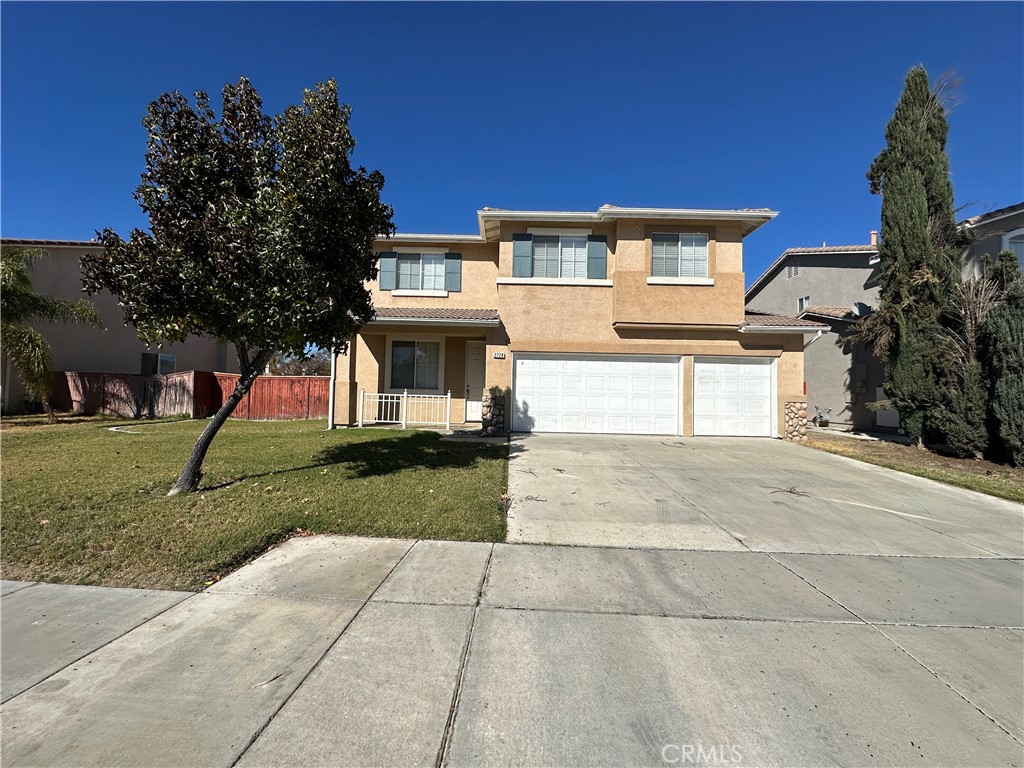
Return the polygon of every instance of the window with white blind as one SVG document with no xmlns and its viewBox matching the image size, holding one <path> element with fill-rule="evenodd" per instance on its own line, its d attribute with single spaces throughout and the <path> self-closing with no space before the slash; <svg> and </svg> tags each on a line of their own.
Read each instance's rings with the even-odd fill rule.
<svg viewBox="0 0 1024 768">
<path fill-rule="evenodd" d="M 583 235 L 534 235 L 533 240 L 533 276 L 551 278 L 587 278 L 587 237 Z"/>
<path fill-rule="evenodd" d="M 805 296 L 798 299 L 798 312 L 802 312 L 806 310 L 810 306 L 811 300 L 810 296 Z"/>
<path fill-rule="evenodd" d="M 687 277 L 706 278 L 708 274 L 708 236 L 704 234 L 696 234 L 680 233 L 676 234 L 656 233 L 652 235 L 652 277 Z"/>
<path fill-rule="evenodd" d="M 445 290 L 445 254 L 408 254 L 402 253 L 397 256 L 397 288 L 401 290 Z"/>
</svg>

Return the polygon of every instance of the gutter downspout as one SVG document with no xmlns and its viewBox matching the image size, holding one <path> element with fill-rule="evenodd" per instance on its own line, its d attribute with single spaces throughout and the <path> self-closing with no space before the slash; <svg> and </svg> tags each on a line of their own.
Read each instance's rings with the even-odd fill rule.
<svg viewBox="0 0 1024 768">
<path fill-rule="evenodd" d="M 332 342 L 331 353 L 330 386 L 329 385 L 330 395 L 328 403 L 327 429 L 331 430 L 335 429 L 335 409 L 336 391 L 337 369 L 337 350 Z"/>
<path fill-rule="evenodd" d="M 825 330 L 819 329 L 813 337 L 807 342 L 803 346 L 804 351 L 819 338 L 823 335 L 824 331 Z"/>
</svg>

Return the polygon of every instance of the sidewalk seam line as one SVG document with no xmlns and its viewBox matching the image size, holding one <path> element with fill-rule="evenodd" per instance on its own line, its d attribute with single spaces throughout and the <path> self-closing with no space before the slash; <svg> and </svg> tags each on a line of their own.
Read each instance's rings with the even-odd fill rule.
<svg viewBox="0 0 1024 768">
<path fill-rule="evenodd" d="M 7 704 L 16 698 L 32 690 L 39 685 L 56 675 L 61 673 L 91 655 L 105 648 L 111 644 L 161 616 L 168 611 L 203 593 L 189 593 L 188 596 L 172 604 L 132 626 L 127 630 L 85 653 L 61 667 L 22 691 L 4 700 L 2 704 Z"/>
<path fill-rule="evenodd" d="M 228 766 L 234 768 L 269 726 L 281 711 L 323 661 L 340 640 L 351 625 L 357 619 L 376 593 L 392 574 L 406 559 L 419 540 L 414 540 L 402 556 L 388 572 L 362 604 L 344 625 L 338 635 L 328 644 L 326 648 L 301 678 L 291 691 L 264 721 Z"/>
<path fill-rule="evenodd" d="M 480 611 L 482 596 L 490 575 L 490 569 L 495 547 L 492 542 L 488 555 L 483 574 L 479 584 L 477 596 L 471 617 L 466 639 L 460 659 L 459 667 L 442 738 L 435 760 L 435 768 L 441 768 L 448 762 L 458 708 L 459 706 L 474 634 L 476 621 Z"/>
</svg>

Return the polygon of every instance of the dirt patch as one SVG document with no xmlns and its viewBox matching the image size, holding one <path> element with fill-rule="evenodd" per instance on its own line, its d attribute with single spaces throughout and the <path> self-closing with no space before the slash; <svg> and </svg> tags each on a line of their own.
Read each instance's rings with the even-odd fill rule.
<svg viewBox="0 0 1024 768">
<path fill-rule="evenodd" d="M 871 463 L 1015 501 L 1024 502 L 1024 468 L 1015 468 L 983 460 L 958 459 L 903 444 L 881 440 L 866 440 L 840 435 L 809 432 L 805 446 Z"/>
</svg>

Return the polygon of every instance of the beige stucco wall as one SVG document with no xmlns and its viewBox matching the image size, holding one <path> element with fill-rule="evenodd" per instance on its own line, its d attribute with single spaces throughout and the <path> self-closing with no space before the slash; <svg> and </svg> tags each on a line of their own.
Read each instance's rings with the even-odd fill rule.
<svg viewBox="0 0 1024 768">
<path fill-rule="evenodd" d="M 452 396 L 451 414 L 453 423 L 461 423 L 466 415 L 466 343 L 469 339 L 489 343 L 492 339 L 501 342 L 501 336 L 487 333 L 490 329 L 476 328 L 448 328 L 413 325 L 368 325 L 350 345 L 346 353 L 337 357 L 336 375 L 339 381 L 335 388 L 335 423 L 342 426 L 356 423 L 358 416 L 358 397 L 360 392 L 400 392 L 401 390 L 388 386 L 387 356 L 388 340 L 434 340 L 440 342 L 443 361 L 440 390 L 434 394 L 446 394 L 450 389 Z M 479 414 L 470 414 L 472 420 L 479 421 Z M 493 372 L 488 364 L 487 373 Z M 492 351 L 489 347 L 487 354 L 491 356 Z"/>
<path fill-rule="evenodd" d="M 36 327 L 50 343 L 54 371 L 70 371 L 137 374 L 141 372 L 141 352 L 156 351 L 175 356 L 175 371 L 194 370 L 238 372 L 238 361 L 232 346 L 219 344 L 212 338 L 191 337 L 183 343 L 165 345 L 159 350 L 140 341 L 134 329 L 125 325 L 122 311 L 113 296 L 105 292 L 93 296 L 91 300 L 106 328 L 102 330 L 83 325 L 39 323 Z M 82 291 L 80 259 L 90 248 L 75 246 L 45 246 L 49 258 L 40 259 L 31 267 L 30 276 L 35 291 L 62 299 L 77 300 L 90 297 Z M 4 359 L 0 368 L 3 378 L 4 398 L 10 410 L 16 410 L 24 396 L 24 390 L 16 373 L 9 369 Z"/>
<path fill-rule="evenodd" d="M 378 279 L 367 283 L 375 307 L 435 307 L 493 309 L 497 307 L 497 295 L 496 278 L 498 274 L 496 243 L 480 244 L 432 242 L 423 246 L 429 248 L 447 248 L 448 252 L 462 254 L 462 291 L 450 292 L 444 298 L 395 295 L 391 292 L 380 292 Z M 376 253 L 393 251 L 399 248 L 415 249 L 414 243 L 382 241 L 375 244 L 374 249 Z"/>
<path fill-rule="evenodd" d="M 481 245 L 450 242 L 448 249 L 463 254 L 463 291 L 444 298 L 404 297 L 378 291 L 376 283 L 369 284 L 377 307 L 497 308 L 503 325 L 492 329 L 457 329 L 435 326 L 368 325 L 354 344 L 355 356 L 349 390 L 385 391 L 386 335 L 412 339 L 438 334 L 445 339 L 444 388 L 453 390 L 453 416 L 463 413 L 465 392 L 465 339 L 486 339 L 486 387 L 510 394 L 515 353 L 540 352 L 572 354 L 636 354 L 680 356 L 683 363 L 682 407 L 684 436 L 692 434 L 692 373 L 694 356 L 776 357 L 779 424 L 783 423 L 783 402 L 803 397 L 803 336 L 798 334 L 742 334 L 736 329 L 743 321 L 742 235 L 739 224 L 716 222 L 663 222 L 637 220 L 582 226 L 537 222 L 501 223 L 499 242 Z M 522 282 L 496 284 L 496 277 L 512 278 L 512 234 L 539 227 L 553 229 L 585 229 L 608 238 L 608 278 L 613 285 L 557 285 Z M 715 280 L 711 286 L 647 285 L 651 269 L 651 236 L 652 232 L 706 232 L 709 237 L 709 276 Z M 378 243 L 377 252 L 393 250 L 396 243 Z M 652 328 L 634 324 L 673 324 L 674 328 Z"/>
</svg>

